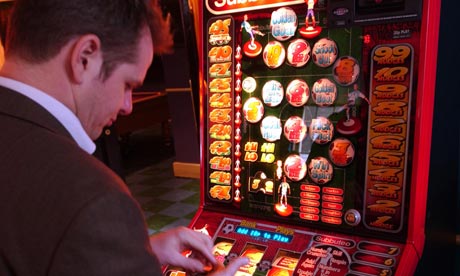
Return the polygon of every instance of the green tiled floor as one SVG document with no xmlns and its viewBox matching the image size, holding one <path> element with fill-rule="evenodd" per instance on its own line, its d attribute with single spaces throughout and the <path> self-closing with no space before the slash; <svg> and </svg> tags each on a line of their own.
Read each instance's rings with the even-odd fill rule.
<svg viewBox="0 0 460 276">
<path fill-rule="evenodd" d="M 188 226 L 198 207 L 200 198 L 199 189 L 199 180 L 195 179 L 177 178 L 173 175 L 172 163 L 175 159 L 171 158 L 130 174 L 126 177 L 126 181 L 134 197 L 137 199 L 143 210 L 149 230 L 149 234 L 151 234 L 178 226 Z"/>
</svg>

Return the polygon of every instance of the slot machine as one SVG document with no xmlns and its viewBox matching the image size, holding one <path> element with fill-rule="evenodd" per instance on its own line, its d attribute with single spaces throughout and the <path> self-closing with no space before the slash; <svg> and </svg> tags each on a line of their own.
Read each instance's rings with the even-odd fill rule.
<svg viewBox="0 0 460 276">
<path fill-rule="evenodd" d="M 440 5 L 439 1 L 390 0 L 287 0 L 209 0 L 201 2 L 199 39 L 201 91 L 201 204 L 189 227 L 210 235 L 214 241 L 214 256 L 225 264 L 237 256 L 249 256 L 250 264 L 240 269 L 236 275 L 288 275 L 292 276 L 317 275 L 412 275 L 423 252 L 426 203 Z M 181 268 L 167 267 L 164 275 L 185 275 Z"/>
</svg>

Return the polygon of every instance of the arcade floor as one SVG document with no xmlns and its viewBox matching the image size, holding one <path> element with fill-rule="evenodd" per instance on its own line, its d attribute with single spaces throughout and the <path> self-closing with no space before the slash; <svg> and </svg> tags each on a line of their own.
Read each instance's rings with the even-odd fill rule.
<svg viewBox="0 0 460 276">
<path fill-rule="evenodd" d="M 143 209 L 148 227 L 149 234 L 151 234 L 177 226 L 187 226 L 197 210 L 199 203 L 199 179 L 176 178 L 173 174 L 172 165 L 174 158 L 172 157 L 130 174 L 126 177 L 126 181 L 133 195 L 138 201 Z"/>
<path fill-rule="evenodd" d="M 160 126 L 151 128 L 132 134 L 129 143 L 124 150 L 123 159 L 125 174 L 125 180 L 133 195 L 137 199 L 143 210 L 148 227 L 149 234 L 153 234 L 177 226 L 187 226 L 193 217 L 199 205 L 199 179 L 179 178 L 174 176 L 172 165 L 175 159 L 174 153 L 172 149 L 172 145 L 165 143 L 162 139 Z"/>
</svg>

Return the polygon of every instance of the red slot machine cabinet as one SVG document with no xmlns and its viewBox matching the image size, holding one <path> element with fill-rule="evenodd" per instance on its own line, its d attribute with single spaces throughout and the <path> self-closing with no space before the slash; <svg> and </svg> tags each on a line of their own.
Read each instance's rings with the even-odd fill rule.
<svg viewBox="0 0 460 276">
<path fill-rule="evenodd" d="M 189 227 L 210 235 L 215 243 L 214 253 L 217 259 L 225 263 L 240 255 L 248 256 L 252 262 L 238 271 L 238 275 L 412 275 L 423 251 L 426 203 L 440 5 L 439 1 L 368 1 L 364 0 L 344 1 L 213 0 L 201 2 L 199 39 L 201 91 L 201 204 Z M 181 268 L 167 267 L 164 275 L 185 275 Z"/>
</svg>

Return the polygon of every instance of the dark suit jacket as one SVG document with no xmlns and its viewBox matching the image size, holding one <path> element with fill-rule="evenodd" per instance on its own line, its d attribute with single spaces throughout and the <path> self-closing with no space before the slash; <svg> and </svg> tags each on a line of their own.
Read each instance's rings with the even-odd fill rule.
<svg viewBox="0 0 460 276">
<path fill-rule="evenodd" d="M 26 97 L 0 86 L 0 276 L 37 276 L 106 275 L 110 276 L 157 275 L 161 274 L 158 262 L 150 248 L 143 215 L 123 181 L 94 157 L 80 149 L 63 126 L 47 111 Z"/>
</svg>

